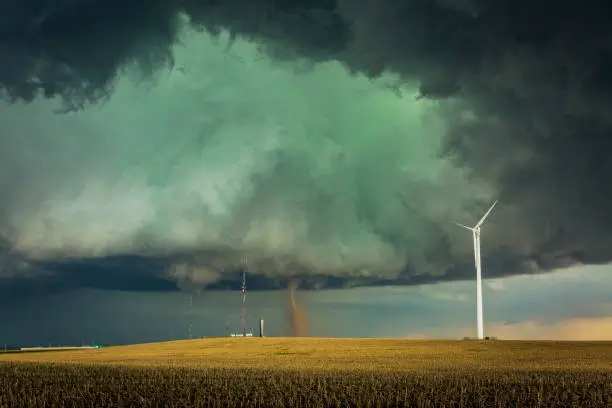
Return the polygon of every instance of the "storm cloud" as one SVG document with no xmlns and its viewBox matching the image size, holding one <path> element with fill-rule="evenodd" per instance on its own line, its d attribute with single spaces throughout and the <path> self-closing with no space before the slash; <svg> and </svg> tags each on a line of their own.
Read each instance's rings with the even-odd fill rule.
<svg viewBox="0 0 612 408">
<path fill-rule="evenodd" d="M 0 66 L 0 85 L 7 103 L 0 108 L 1 216 L 5 246 L 2 270 L 38 270 L 51 281 L 73 269 L 70 282 L 106 276 L 108 269 L 143 270 L 143 276 L 187 282 L 198 287 L 234 286 L 240 257 L 247 253 L 258 287 L 285 287 L 290 279 L 301 278 L 305 288 L 397 283 L 410 284 L 471 277 L 470 239 L 451 222 L 473 223 L 495 198 L 501 203 L 482 233 L 488 276 L 541 272 L 580 263 L 607 263 L 612 252 L 610 201 L 610 86 L 611 46 L 610 9 L 597 2 L 565 3 L 514 1 L 244 1 L 2 1 L 0 5 L 0 56 L 11 63 Z"/>
</svg>

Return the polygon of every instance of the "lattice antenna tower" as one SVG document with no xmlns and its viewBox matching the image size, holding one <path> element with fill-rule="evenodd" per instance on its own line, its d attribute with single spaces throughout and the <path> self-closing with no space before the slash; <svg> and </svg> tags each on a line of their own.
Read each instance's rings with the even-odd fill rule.
<svg viewBox="0 0 612 408">
<path fill-rule="evenodd" d="M 189 297 L 189 320 L 188 333 L 189 339 L 192 339 L 192 335 L 193 323 L 192 318 L 193 320 L 192 305 L 193 307 L 192 296 L 191 294 Z"/>
<path fill-rule="evenodd" d="M 242 333 L 245 338 L 247 334 L 247 322 L 246 299 L 246 284 L 247 262 L 247 256 L 245 255 L 242 259 L 242 291 L 241 289 L 242 297 Z"/>
</svg>

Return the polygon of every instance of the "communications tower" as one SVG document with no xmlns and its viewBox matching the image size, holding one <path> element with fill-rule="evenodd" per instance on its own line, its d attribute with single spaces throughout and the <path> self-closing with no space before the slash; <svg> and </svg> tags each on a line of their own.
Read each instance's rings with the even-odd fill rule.
<svg viewBox="0 0 612 408">
<path fill-rule="evenodd" d="M 247 335 L 247 322 L 246 299 L 246 284 L 247 262 L 247 256 L 245 255 L 242 259 L 242 291 L 241 289 L 242 295 L 242 334 L 245 338 Z"/>
</svg>

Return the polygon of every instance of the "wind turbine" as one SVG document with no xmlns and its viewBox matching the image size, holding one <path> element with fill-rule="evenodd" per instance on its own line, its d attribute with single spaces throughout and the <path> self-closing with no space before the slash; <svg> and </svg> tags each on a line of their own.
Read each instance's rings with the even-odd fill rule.
<svg viewBox="0 0 612 408">
<path fill-rule="evenodd" d="M 497 199 L 480 220 L 472 227 L 457 223 L 454 224 L 469 230 L 472 231 L 474 251 L 476 271 L 477 291 L 477 337 L 480 341 L 484 339 L 483 316 L 482 285 L 481 256 L 480 237 L 481 227 L 497 203 Z"/>
</svg>

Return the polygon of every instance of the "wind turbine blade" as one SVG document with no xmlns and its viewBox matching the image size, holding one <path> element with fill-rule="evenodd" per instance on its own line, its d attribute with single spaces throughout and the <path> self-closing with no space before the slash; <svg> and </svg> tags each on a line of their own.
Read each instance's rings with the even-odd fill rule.
<svg viewBox="0 0 612 408">
<path fill-rule="evenodd" d="M 459 226 L 471 231 L 474 231 L 474 228 L 470 227 L 467 226 L 459 223 L 454 222 L 455 225 Z"/>
<path fill-rule="evenodd" d="M 480 220 L 474 227 L 474 229 L 478 228 L 482 225 L 493 209 L 497 203 L 498 201 L 496 200 L 484 215 Z"/>
</svg>

